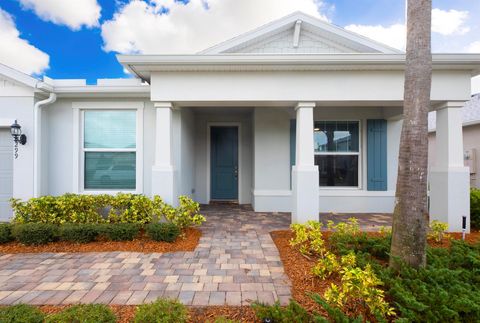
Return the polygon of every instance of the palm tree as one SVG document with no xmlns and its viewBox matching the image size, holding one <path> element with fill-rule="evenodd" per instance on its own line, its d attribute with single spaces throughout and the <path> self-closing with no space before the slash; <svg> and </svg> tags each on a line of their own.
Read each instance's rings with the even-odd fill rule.
<svg viewBox="0 0 480 323">
<path fill-rule="evenodd" d="M 404 95 L 404 120 L 401 134 L 397 185 L 396 190 L 396 202 L 394 212 L 390 264 L 394 268 L 398 268 L 398 259 L 416 268 L 426 266 L 426 237 L 429 223 L 427 194 L 428 148 L 428 112 L 430 104 L 431 77 L 432 71 L 431 38 L 431 22 L 432 0 L 407 0 L 407 38 Z"/>
</svg>

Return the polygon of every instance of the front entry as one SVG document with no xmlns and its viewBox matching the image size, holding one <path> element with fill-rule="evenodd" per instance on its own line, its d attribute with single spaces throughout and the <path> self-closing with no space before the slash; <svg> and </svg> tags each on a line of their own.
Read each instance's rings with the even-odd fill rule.
<svg viewBox="0 0 480 323">
<path fill-rule="evenodd" d="M 210 158 L 211 168 L 211 200 L 238 200 L 238 127 L 232 126 L 212 126 L 210 131 L 211 139 L 211 154 Z"/>
</svg>

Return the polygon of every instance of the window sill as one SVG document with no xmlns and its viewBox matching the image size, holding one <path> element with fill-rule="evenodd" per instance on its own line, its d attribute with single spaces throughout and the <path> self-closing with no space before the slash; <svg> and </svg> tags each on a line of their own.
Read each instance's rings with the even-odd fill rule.
<svg viewBox="0 0 480 323">
<path fill-rule="evenodd" d="M 355 197 L 395 197 L 395 190 L 387 191 L 370 191 L 352 188 L 350 189 L 329 189 L 321 188 L 319 191 L 319 196 L 326 197 L 342 197 L 346 196 Z"/>
</svg>

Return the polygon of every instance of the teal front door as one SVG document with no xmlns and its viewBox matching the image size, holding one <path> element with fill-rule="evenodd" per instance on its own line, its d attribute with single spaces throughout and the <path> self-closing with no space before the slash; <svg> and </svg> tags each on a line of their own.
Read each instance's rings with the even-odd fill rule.
<svg viewBox="0 0 480 323">
<path fill-rule="evenodd" d="M 230 126 L 216 126 L 211 128 L 211 200 L 238 200 L 238 128 Z"/>
</svg>

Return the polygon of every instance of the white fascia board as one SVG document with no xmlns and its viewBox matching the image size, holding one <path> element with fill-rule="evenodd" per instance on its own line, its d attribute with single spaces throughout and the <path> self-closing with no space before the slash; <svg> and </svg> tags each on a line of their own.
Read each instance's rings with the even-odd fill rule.
<svg viewBox="0 0 480 323">
<path fill-rule="evenodd" d="M 24 73 L 10 67 L 6 65 L 0 63 L 0 75 L 9 79 L 13 81 L 24 85 L 33 88 L 35 88 L 39 80 L 36 79 Z"/>
<path fill-rule="evenodd" d="M 226 54 L 212 55 L 117 55 L 118 61 L 124 66 L 130 67 L 140 78 L 149 80 L 151 72 L 156 71 L 253 71 L 282 70 L 391 70 L 403 70 L 405 65 L 405 54 L 386 54 L 373 53 L 369 54 L 319 54 L 257 55 Z M 467 70 L 474 76 L 480 74 L 480 54 L 433 54 L 433 69 Z"/>
<path fill-rule="evenodd" d="M 150 94 L 150 85 L 128 86 L 102 86 L 88 85 L 86 86 L 56 87 L 54 88 L 54 92 L 60 97 L 108 97 L 112 96 L 121 97 L 148 97 Z"/>
</svg>

